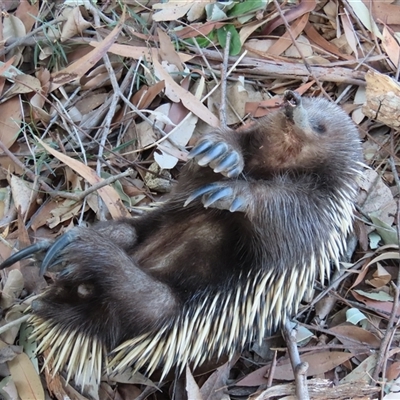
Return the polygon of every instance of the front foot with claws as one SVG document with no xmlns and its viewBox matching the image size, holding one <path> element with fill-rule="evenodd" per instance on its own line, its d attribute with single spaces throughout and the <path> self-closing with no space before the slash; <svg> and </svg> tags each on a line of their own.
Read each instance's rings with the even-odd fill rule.
<svg viewBox="0 0 400 400">
<path fill-rule="evenodd" d="M 231 182 L 227 181 L 228 182 L 216 182 L 201 187 L 196 190 L 189 196 L 184 204 L 185 207 L 195 200 L 201 197 L 201 200 L 205 208 L 211 207 L 232 212 L 246 212 L 247 208 L 247 202 L 242 190 L 238 190 L 237 186 L 234 188 Z"/>
<path fill-rule="evenodd" d="M 108 242 L 112 243 L 119 248 L 126 251 L 133 247 L 137 240 L 137 235 L 136 230 L 131 220 L 125 220 L 101 222 L 97 223 L 94 227 L 95 231 L 90 228 L 77 227 L 69 231 L 54 241 L 50 240 L 43 240 L 23 249 L 12 255 L 0 265 L 0 270 L 6 268 L 23 259 L 34 256 L 37 262 L 41 260 L 40 274 L 41 276 L 50 268 L 54 265 L 60 262 L 54 263 L 56 256 L 66 247 L 73 242 L 86 234 L 90 236 L 94 234 L 98 234 L 105 238 Z"/>
<path fill-rule="evenodd" d="M 235 149 L 232 145 L 228 143 L 222 138 L 214 133 L 213 135 L 209 135 L 199 141 L 189 154 L 189 159 L 194 159 L 199 166 L 208 166 L 213 169 L 215 173 L 220 173 L 229 178 L 235 178 L 243 171 L 244 165 L 244 161 L 240 152 Z"/>
</svg>

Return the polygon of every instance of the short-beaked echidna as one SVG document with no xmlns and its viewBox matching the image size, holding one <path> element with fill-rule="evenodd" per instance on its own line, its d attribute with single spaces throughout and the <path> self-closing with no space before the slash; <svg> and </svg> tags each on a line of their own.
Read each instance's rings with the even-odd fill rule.
<svg viewBox="0 0 400 400">
<path fill-rule="evenodd" d="M 65 369 L 81 386 L 94 377 L 98 383 L 104 370 L 121 371 L 129 367 L 149 375 L 158 368 L 162 371 L 162 379 L 172 368 L 179 374 L 187 364 L 195 369 L 209 359 L 224 355 L 230 357 L 248 343 L 261 339 L 295 312 L 306 290 L 311 287 L 317 274 L 323 280 L 330 272 L 332 261 L 337 263 L 344 249 L 346 236 L 352 227 L 353 205 L 357 190 L 356 179 L 361 170 L 361 149 L 357 129 L 349 117 L 338 106 L 320 98 L 303 98 L 290 90 L 285 93 L 283 106 L 242 131 L 218 130 L 202 137 L 190 154 L 191 161 L 182 169 L 176 188 L 163 205 L 141 217 L 97 224 L 90 228 L 78 227 L 63 235 L 48 250 L 41 268 L 42 272 L 59 263 L 63 266 L 55 281 L 32 305 L 32 320 L 40 351 L 48 350 L 54 361 L 53 373 Z M 37 250 L 34 245 L 5 262 L 4 267 Z"/>
</svg>

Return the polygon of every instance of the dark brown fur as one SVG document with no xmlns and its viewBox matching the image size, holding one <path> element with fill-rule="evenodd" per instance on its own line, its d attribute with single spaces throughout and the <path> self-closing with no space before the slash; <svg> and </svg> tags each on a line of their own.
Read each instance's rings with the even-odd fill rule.
<svg viewBox="0 0 400 400">
<path fill-rule="evenodd" d="M 255 276 L 260 277 L 251 288 L 257 289 L 263 275 L 273 271 L 273 276 L 290 275 L 296 268 L 299 274 L 298 291 L 282 312 L 270 310 L 268 326 L 273 327 L 288 314 L 295 311 L 305 289 L 311 285 L 320 261 L 324 264 L 334 231 L 344 237 L 351 223 L 351 210 L 356 191 L 355 178 L 360 170 L 361 153 L 357 130 L 348 116 L 336 106 L 321 99 L 300 99 L 293 93 L 289 93 L 284 108 L 265 117 L 243 132 L 216 131 L 201 139 L 215 144 L 227 143 L 227 154 L 237 154 L 237 171 L 230 178 L 227 169 L 215 174 L 213 170 L 218 161 L 202 167 L 197 164 L 203 155 L 198 155 L 183 168 L 178 184 L 167 202 L 159 208 L 141 217 L 98 224 L 90 228 L 75 228 L 74 239 L 57 256 L 57 262 L 66 264 L 55 282 L 33 306 L 36 315 L 62 328 L 97 338 L 110 350 L 125 341 L 143 334 L 154 335 L 162 328 L 170 329 L 212 301 L 214 297 L 241 290 Z M 185 205 L 189 195 L 214 182 L 219 189 L 229 188 L 226 195 L 205 208 L 210 191 L 200 195 Z M 256 337 L 251 332 L 265 324 L 262 312 L 255 327 L 246 327 L 244 339 Z M 237 312 L 219 302 L 212 308 L 217 322 L 217 314 Z M 229 353 L 243 346 L 240 327 L 238 335 L 229 345 Z M 207 356 L 225 344 L 211 343 L 205 352 Z M 265 290 L 282 297 L 285 293 L 275 293 L 274 279 Z M 239 206 L 236 212 L 229 211 L 236 198 Z M 230 328 L 228 320 L 223 328 L 229 336 Z M 339 256 L 340 249 L 333 251 L 335 259 Z M 306 268 L 314 269 L 304 275 Z M 345 227 L 340 231 L 342 221 Z"/>
</svg>

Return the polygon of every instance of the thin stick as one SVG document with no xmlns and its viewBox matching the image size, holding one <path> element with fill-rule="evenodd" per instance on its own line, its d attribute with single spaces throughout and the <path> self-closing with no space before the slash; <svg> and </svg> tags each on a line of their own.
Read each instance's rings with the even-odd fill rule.
<svg viewBox="0 0 400 400">
<path fill-rule="evenodd" d="M 22 324 L 22 323 L 27 321 L 31 316 L 29 315 L 25 315 L 21 317 L 13 321 L 12 321 L 1 327 L 0 328 L 0 334 L 1 334 L 7 331 L 15 326 Z"/>
<path fill-rule="evenodd" d="M 220 116 L 221 128 L 227 128 L 226 108 L 227 90 L 227 70 L 229 59 L 229 54 L 231 38 L 231 32 L 227 31 L 226 42 L 224 53 L 224 57 L 223 62 L 220 68 L 221 74 L 221 96 L 219 114 Z"/>
<path fill-rule="evenodd" d="M 287 318 L 282 329 L 283 335 L 285 339 L 295 379 L 296 393 L 298 400 L 310 400 L 307 385 L 307 375 L 308 363 L 301 361 L 297 347 L 296 342 L 296 331 L 292 327 L 290 320 Z"/>
<path fill-rule="evenodd" d="M 78 193 L 71 193 L 63 191 L 57 191 L 52 188 L 46 183 L 45 183 L 41 177 L 36 175 L 19 160 L 4 144 L 0 139 L 0 149 L 18 166 L 23 169 L 28 178 L 33 181 L 37 180 L 42 190 L 49 194 L 52 197 L 59 197 L 79 201 L 86 197 L 86 196 L 103 187 L 113 183 L 121 178 L 129 176 L 133 173 L 133 169 L 130 168 L 125 171 L 121 173 L 103 180 L 93 185 L 86 190 L 82 192 Z"/>
<path fill-rule="evenodd" d="M 283 21 L 285 26 L 288 33 L 291 38 L 292 42 L 299 54 L 302 59 L 305 66 L 309 72 L 312 78 L 317 84 L 324 96 L 330 100 L 331 100 L 330 96 L 328 94 L 325 90 L 322 85 L 314 74 L 311 68 L 305 58 L 300 48 L 297 43 L 296 39 L 293 35 L 291 28 L 286 18 L 281 9 L 280 5 L 277 0 L 274 0 L 274 3 L 279 13 L 281 18 Z"/>
<path fill-rule="evenodd" d="M 400 270 L 399 268 L 396 285 L 392 283 L 394 291 L 394 298 L 391 312 L 384 337 L 383 337 L 379 351 L 376 365 L 371 378 L 376 382 L 378 381 L 381 370 L 383 374 L 383 377 L 386 370 L 387 355 L 389 351 L 395 332 L 399 325 L 400 321 L 397 317 L 397 311 L 399 306 L 400 286 Z M 400 188 L 400 181 L 394 160 L 392 156 L 390 156 L 389 161 L 397 187 Z M 400 208 L 400 200 L 397 201 L 397 236 L 399 248 L 400 248 L 400 214 L 399 216 Z M 391 150 L 391 154 L 394 154 L 394 144 L 393 137 L 394 133 L 392 129 L 390 138 Z M 381 389 L 383 394 L 384 388 L 384 381 L 382 378 L 382 385 Z"/>
</svg>

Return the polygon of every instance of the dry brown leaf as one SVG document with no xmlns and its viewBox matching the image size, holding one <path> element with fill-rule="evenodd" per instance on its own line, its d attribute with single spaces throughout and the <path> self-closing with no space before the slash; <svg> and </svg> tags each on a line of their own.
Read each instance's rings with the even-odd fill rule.
<svg viewBox="0 0 400 400">
<path fill-rule="evenodd" d="M 83 115 L 84 115 L 92 111 L 98 107 L 105 102 L 109 94 L 105 93 L 93 93 L 93 94 L 86 96 L 82 99 L 76 102 L 75 106 L 79 112 Z"/>
<path fill-rule="evenodd" d="M 80 79 L 81 90 L 89 90 L 98 89 L 110 85 L 110 75 L 105 65 L 101 65 L 91 71 Z M 119 63 L 113 63 L 112 66 L 114 70 L 115 77 L 118 81 L 121 78 L 123 71 Z"/>
<path fill-rule="evenodd" d="M 31 2 L 27 0 L 20 0 L 19 5 L 14 15 L 21 20 L 25 27 L 26 32 L 29 33 L 37 20 L 36 18 L 39 12 L 39 2 Z"/>
<path fill-rule="evenodd" d="M 196 1 L 192 2 L 193 4 L 190 10 L 188 11 L 187 16 L 188 21 L 191 22 L 198 20 L 204 16 L 205 16 L 205 8 L 207 4 L 211 4 L 215 2 L 214 0 L 203 0 L 201 1 Z"/>
<path fill-rule="evenodd" d="M 51 117 L 47 111 L 43 110 L 50 87 L 50 72 L 46 69 L 39 69 L 36 74 L 36 76 L 39 80 L 41 87 L 40 91 L 34 94 L 30 100 L 30 103 L 33 109 L 35 118 L 47 123 L 50 121 Z"/>
<path fill-rule="evenodd" d="M 9 14 L 4 16 L 3 23 L 3 39 L 7 40 L 7 39 L 11 38 L 24 37 L 26 34 L 25 26 L 19 18 L 11 14 Z M 14 63 L 17 64 L 17 62 Z"/>
<path fill-rule="evenodd" d="M 112 44 L 108 50 L 108 52 L 125 57 L 129 57 L 137 60 L 144 59 L 150 61 L 155 57 L 157 57 L 157 49 L 145 47 L 137 46 L 133 46 L 118 44 Z M 181 62 L 188 62 L 195 56 L 187 54 L 178 52 Z M 96 48 L 100 46 L 100 43 L 96 42 L 90 42 L 89 45 Z"/>
<path fill-rule="evenodd" d="M 160 49 L 159 53 L 162 60 L 170 63 L 176 66 L 179 71 L 183 71 L 183 67 L 178 53 L 176 51 L 174 46 L 171 41 L 170 37 L 163 31 L 159 28 L 157 28 L 157 32 L 159 39 Z"/>
<path fill-rule="evenodd" d="M 41 207 L 39 211 L 32 216 L 31 221 L 31 226 L 33 230 L 34 231 L 47 224 L 47 222 L 51 217 L 54 209 L 58 208 L 58 203 L 53 201 L 49 202 L 48 202 Z"/>
<path fill-rule="evenodd" d="M 35 77 L 28 75 L 23 74 L 19 74 L 14 77 L 14 84 L 7 93 L 7 97 L 11 97 L 17 94 L 20 94 L 33 92 L 37 92 L 41 90 L 41 85 L 39 80 Z"/>
<path fill-rule="evenodd" d="M 153 5 L 153 10 L 159 11 L 152 15 L 152 19 L 157 22 L 164 21 L 175 21 L 180 18 L 184 16 L 189 11 L 193 4 L 193 1 L 189 0 L 171 0 L 167 3 L 157 3 Z"/>
<path fill-rule="evenodd" d="M 305 58 L 309 61 L 313 55 L 313 50 L 308 38 L 303 35 L 300 35 L 296 40 L 296 46 L 292 44 L 284 53 L 283 55 L 286 57 L 293 58 L 291 59 L 300 58 Z"/>
<path fill-rule="evenodd" d="M 365 360 L 359 365 L 351 372 L 343 378 L 340 382 L 342 384 L 351 382 L 355 384 L 360 385 L 363 383 L 370 382 L 371 376 L 372 376 L 372 372 L 376 365 L 378 353 L 374 353 Z"/>
<path fill-rule="evenodd" d="M 375 22 L 379 20 L 389 25 L 400 25 L 400 5 L 395 3 L 393 0 L 382 0 L 376 1 L 366 0 L 362 0 L 366 7 L 371 8 L 373 17 L 375 18 Z"/>
<path fill-rule="evenodd" d="M 359 301 L 375 310 L 383 316 L 387 317 L 391 314 L 393 307 L 393 302 L 385 301 L 379 301 L 371 299 L 358 293 L 354 291 L 351 291 L 352 296 L 358 301 Z M 400 315 L 400 307 L 399 307 L 396 312 L 396 316 L 399 317 Z"/>
<path fill-rule="evenodd" d="M 398 43 L 386 26 L 384 26 L 382 36 L 383 34 L 382 42 L 382 46 L 386 52 L 388 56 L 392 62 L 394 67 L 394 70 L 397 70 L 399 63 L 400 51 L 400 47 Z M 400 6 L 399 8 L 399 13 L 400 11 Z"/>
<path fill-rule="evenodd" d="M 307 377 L 318 375 L 331 370 L 353 357 L 352 353 L 336 351 L 322 351 L 322 352 L 302 354 L 302 362 L 306 362 L 310 365 L 307 371 Z M 293 380 L 294 378 L 292 367 L 288 358 L 283 361 L 277 363 L 274 372 L 274 378 L 281 380 Z"/>
<path fill-rule="evenodd" d="M 92 24 L 84 19 L 82 15 L 79 7 L 70 8 L 68 6 L 63 14 L 67 19 L 64 23 L 62 28 L 60 40 L 63 42 L 70 38 L 74 37 L 76 35 L 81 36 L 84 30 L 90 27 Z"/>
<path fill-rule="evenodd" d="M 287 22 L 291 22 L 302 16 L 307 13 L 314 11 L 317 4 L 316 0 L 301 0 L 300 4 L 296 6 L 289 9 L 284 15 Z M 280 16 L 265 27 L 261 35 L 268 35 L 279 26 L 284 23 Z"/>
<path fill-rule="evenodd" d="M 92 185 L 93 185 L 102 181 L 102 179 L 89 167 L 80 162 L 53 149 L 37 137 L 38 142 L 45 148 L 45 150 L 64 163 L 88 181 Z M 123 204 L 118 194 L 112 186 L 109 185 L 98 189 L 98 192 L 113 218 L 116 219 L 131 216 Z"/>
<path fill-rule="evenodd" d="M 197 384 L 188 366 L 186 366 L 186 386 L 185 388 L 187 393 L 188 399 L 195 400 L 204 400 L 200 392 L 199 386 Z"/>
<path fill-rule="evenodd" d="M 223 22 L 208 21 L 204 23 L 191 24 L 187 27 L 182 28 L 184 29 L 176 30 L 174 33 L 176 36 L 182 39 L 186 39 L 195 37 L 200 36 L 207 36 L 212 30 L 222 28 L 227 23 Z"/>
<path fill-rule="evenodd" d="M 20 126 L 22 118 L 22 107 L 19 95 L 8 100 L 0 105 L 0 139 L 3 144 L 8 148 L 10 148 L 16 140 L 20 131 Z"/>
<path fill-rule="evenodd" d="M 390 190 L 383 182 L 374 170 L 369 169 L 365 170 L 360 180 L 360 186 L 361 190 L 359 194 L 358 204 L 364 213 L 368 215 L 373 213 L 373 215 L 382 221 L 391 226 L 393 223 L 397 208 L 397 205 Z M 371 227 L 368 231 L 372 231 L 375 228 Z"/>
<path fill-rule="evenodd" d="M 392 278 L 390 274 L 380 263 L 377 263 L 377 269 L 373 274 L 373 279 L 365 281 L 367 283 L 376 288 L 380 288 L 386 285 L 390 282 Z"/>
<path fill-rule="evenodd" d="M 207 107 L 191 93 L 183 88 L 177 83 L 173 79 L 163 68 L 156 58 L 153 58 L 153 64 L 155 69 L 160 77 L 164 80 L 167 87 L 177 95 L 187 109 L 191 111 L 201 119 L 208 124 L 214 127 L 218 127 L 220 125 L 218 119 L 215 115 L 211 113 Z"/>
<path fill-rule="evenodd" d="M 386 371 L 386 379 L 389 381 L 393 380 L 398 378 L 400 374 L 400 363 L 399 361 L 395 361 L 397 362 L 394 362 L 390 365 L 388 367 Z"/>
<path fill-rule="evenodd" d="M 227 362 L 221 366 L 216 369 L 202 386 L 200 390 L 201 395 L 203 400 L 215 400 L 228 399 L 227 394 L 227 383 L 232 365 L 236 363 L 238 357 L 230 362 Z"/>
<path fill-rule="evenodd" d="M 52 82 L 50 91 L 54 91 L 61 86 L 80 78 L 100 60 L 112 45 L 118 36 L 121 30 L 124 19 L 122 16 L 119 24 L 112 30 L 102 42 L 86 55 L 62 70 L 52 74 Z"/>
<path fill-rule="evenodd" d="M 276 55 L 278 56 L 284 53 L 289 47 L 293 45 L 293 42 L 289 33 L 285 32 L 279 39 L 279 40 L 270 47 L 267 52 L 272 55 Z M 309 13 L 306 13 L 294 22 L 291 27 L 291 32 L 293 37 L 297 38 L 303 30 L 307 24 L 309 17 Z"/>
<path fill-rule="evenodd" d="M 73 200 L 67 199 L 62 200 L 57 202 L 57 207 L 51 211 L 51 217 L 45 222 L 52 230 L 54 228 L 63 222 L 68 221 L 76 217 L 80 214 L 82 207 L 82 203 Z"/>
<path fill-rule="evenodd" d="M 28 212 L 33 201 L 36 199 L 37 193 L 34 189 L 34 184 L 30 182 L 24 180 L 14 175 L 12 175 L 10 180 L 10 184 L 13 198 L 14 202 L 22 217 L 25 217 L 27 212 Z"/>
<path fill-rule="evenodd" d="M 354 60 L 354 57 L 348 55 L 341 52 L 339 48 L 332 43 L 328 41 L 322 36 L 318 32 L 309 21 L 304 29 L 304 31 L 310 40 L 319 46 L 326 51 L 347 60 Z"/>
<path fill-rule="evenodd" d="M 21 353 L 12 360 L 7 363 L 10 370 L 11 375 L 16 386 L 19 394 L 20 398 L 25 400 L 44 400 L 45 398 L 42 384 L 38 374 L 32 364 L 29 358 L 25 353 Z"/>
<path fill-rule="evenodd" d="M 261 21 L 254 21 L 247 24 L 240 29 L 239 34 L 241 44 L 244 45 L 249 36 L 256 30 L 261 26 L 268 22 L 269 19 L 264 19 Z"/>
<path fill-rule="evenodd" d="M 335 327 L 330 328 L 329 331 L 334 334 L 338 334 L 337 339 L 346 345 L 353 346 L 359 344 L 366 344 L 372 347 L 379 348 L 380 344 L 380 339 L 372 333 L 360 327 L 352 325 L 340 325 Z M 351 347 L 349 350 L 352 351 Z"/>
<path fill-rule="evenodd" d="M 377 37 L 382 40 L 382 35 L 372 16 L 368 7 L 360 1 L 349 1 L 348 3 L 352 8 L 354 13 L 365 27 L 367 29 Z"/>
<path fill-rule="evenodd" d="M 13 305 L 15 301 L 20 295 L 24 287 L 24 281 L 22 273 L 18 269 L 14 269 L 8 272 L 7 279 L 1 292 L 0 305 L 3 310 L 9 308 Z"/>
<path fill-rule="evenodd" d="M 133 104 L 137 106 L 140 109 L 147 109 L 158 95 L 163 91 L 165 87 L 165 81 L 160 81 L 149 87 L 143 85 L 143 90 L 139 90 L 139 91 L 135 93 L 131 100 Z"/>
<path fill-rule="evenodd" d="M 353 355 L 352 353 L 348 353 L 336 351 L 324 351 L 316 353 L 307 353 L 301 355 L 302 362 L 308 362 L 309 366 L 307 373 L 308 377 L 317 375 L 329 371 L 339 365 L 350 359 Z M 251 373 L 237 383 L 238 386 L 256 386 L 267 383 L 267 379 L 266 376 L 272 365 L 269 364 L 262 367 Z M 294 378 L 292 367 L 289 359 L 287 358 L 278 362 L 274 370 L 273 378 L 286 381 L 295 379 Z"/>
<path fill-rule="evenodd" d="M 357 38 L 357 36 L 355 32 L 353 24 L 351 23 L 349 15 L 346 13 L 344 13 L 340 15 L 345 35 L 348 44 L 352 50 L 356 58 L 358 58 L 357 43 L 358 43 Z"/>
</svg>

